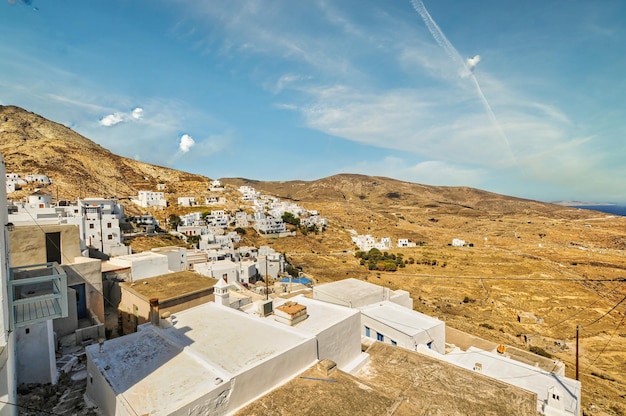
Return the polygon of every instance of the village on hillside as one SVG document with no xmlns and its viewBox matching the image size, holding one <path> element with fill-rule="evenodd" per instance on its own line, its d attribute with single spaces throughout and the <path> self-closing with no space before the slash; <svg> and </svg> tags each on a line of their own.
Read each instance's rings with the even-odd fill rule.
<svg viewBox="0 0 626 416">
<path fill-rule="evenodd" d="M 51 413 L 57 415 L 202 415 L 311 413 L 313 409 L 320 414 L 418 414 L 432 405 L 442 414 L 581 415 L 581 382 L 565 376 L 565 363 L 506 345 L 493 343 L 447 326 L 445 321 L 414 310 L 414 299 L 407 292 L 352 278 L 323 283 L 291 265 L 285 255 L 266 245 L 248 246 L 242 241 L 247 232 L 274 238 L 291 238 L 297 232 L 329 232 L 325 214 L 244 186 L 228 192 L 220 180 L 207 181 L 204 201 L 192 195 L 176 198 L 180 212 L 159 221 L 157 213 L 168 207 L 165 183 L 127 198 L 144 213 L 129 217 L 119 200 L 96 195 L 71 201 L 54 199 L 48 189 L 53 180 L 42 174 L 6 172 L 2 162 L 0 172 L 7 185 L 0 188 L 0 212 L 4 226 L 0 242 L 2 325 L 0 344 L 0 415 Z M 405 238 L 376 237 L 351 230 L 354 249 L 358 253 L 415 247 L 421 243 Z M 183 243 L 134 253 L 127 243 L 137 237 L 167 235 Z M 30 183 L 34 191 L 23 200 L 11 200 L 11 194 Z M 463 247 L 470 243 L 455 238 L 449 245 Z M 536 318 L 520 314 L 519 321 Z"/>
</svg>

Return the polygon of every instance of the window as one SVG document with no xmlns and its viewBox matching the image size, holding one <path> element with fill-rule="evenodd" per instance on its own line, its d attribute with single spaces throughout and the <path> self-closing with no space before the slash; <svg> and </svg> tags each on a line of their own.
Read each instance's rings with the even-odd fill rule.
<svg viewBox="0 0 626 416">
<path fill-rule="evenodd" d="M 370 337 L 370 328 L 366 326 L 365 327 L 365 333 L 366 337 Z"/>
<path fill-rule="evenodd" d="M 113 239 L 113 235 L 109 235 L 107 236 L 108 240 L 112 240 Z"/>
<path fill-rule="evenodd" d="M 380 341 L 384 341 L 384 335 L 380 333 L 377 332 L 377 340 Z"/>
<path fill-rule="evenodd" d="M 429 341 L 427 344 L 427 347 L 430 349 L 432 349 L 432 345 L 433 341 Z"/>
<path fill-rule="evenodd" d="M 397 346 L 397 342 L 393 340 L 391 340 L 391 345 L 393 346 Z"/>
<path fill-rule="evenodd" d="M 108 222 L 110 223 L 107 223 L 107 228 L 112 228 L 112 223 Z"/>
<path fill-rule="evenodd" d="M 92 223 L 90 223 L 89 226 L 90 229 L 94 229 L 95 227 L 96 226 Z"/>
</svg>

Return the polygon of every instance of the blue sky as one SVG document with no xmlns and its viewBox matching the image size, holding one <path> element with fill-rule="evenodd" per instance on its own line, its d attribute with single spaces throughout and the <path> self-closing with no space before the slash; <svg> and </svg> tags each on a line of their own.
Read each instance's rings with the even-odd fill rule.
<svg viewBox="0 0 626 416">
<path fill-rule="evenodd" d="M 37 0 L 4 2 L 0 6 L 0 104 L 20 106 L 72 128 L 119 155 L 217 178 L 234 176 L 263 180 L 312 180 L 342 172 L 385 176 L 430 185 L 470 186 L 504 194 L 547 201 L 570 200 L 626 203 L 626 3 L 620 0 L 586 1 L 524 1 L 396 0 L 286 1 Z"/>
</svg>

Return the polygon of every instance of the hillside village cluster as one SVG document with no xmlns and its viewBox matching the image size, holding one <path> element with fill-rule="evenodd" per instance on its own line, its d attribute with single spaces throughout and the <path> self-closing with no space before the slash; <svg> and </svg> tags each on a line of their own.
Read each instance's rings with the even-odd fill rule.
<svg viewBox="0 0 626 416">
<path fill-rule="evenodd" d="M 23 201 L 10 202 L 0 187 L 0 213 L 4 225 L 0 254 L 1 271 L 0 416 L 18 414 L 18 387 L 35 383 L 57 385 L 63 373 L 71 374 L 77 389 L 62 395 L 52 414 L 76 414 L 77 408 L 105 415 L 208 415 L 245 414 L 245 407 L 285 388 L 313 367 L 321 373 L 310 381 L 332 381 L 340 371 L 360 380 L 359 391 L 372 375 L 378 344 L 425 364 L 435 362 L 449 370 L 472 378 L 472 399 L 489 409 L 495 399 L 507 403 L 501 392 L 505 385 L 525 397 L 527 407 L 511 402 L 508 414 L 581 415 L 581 383 L 564 376 L 564 363 L 526 353 L 524 360 L 501 344 L 488 349 L 452 344 L 444 321 L 415 311 L 410 293 L 351 278 L 319 285 L 309 276 L 287 276 L 285 257 L 268 246 L 243 247 L 238 227 L 287 238 L 291 235 L 282 217 L 288 212 L 298 219 L 301 226 L 325 229 L 329 222 L 318 213 L 243 186 L 239 189 L 241 209 L 233 213 L 217 208 L 204 217 L 198 212 L 182 215 L 173 235 L 197 240 L 197 248 L 165 247 L 133 254 L 123 240 L 133 237 L 121 204 L 114 199 L 90 198 L 52 203 L 52 198 L 40 190 Z M 132 201 L 146 210 L 167 207 L 162 184 L 154 191 L 140 191 Z M 207 184 L 212 195 L 201 205 L 192 197 L 178 198 L 179 207 L 224 205 L 223 186 L 218 180 Z M 393 241 L 355 234 L 351 239 L 360 250 L 390 250 Z M 6 179 L 6 193 L 14 192 L 22 183 L 19 174 L 5 174 L 2 162 L 0 172 Z M 161 225 L 149 213 L 133 220 L 152 227 Z M 416 385 L 419 397 L 437 394 L 433 387 Z M 25 182 L 51 183 L 45 175 L 27 175 Z M 397 248 L 415 247 L 408 239 L 398 239 Z M 452 376 L 446 388 L 457 390 Z"/>
</svg>

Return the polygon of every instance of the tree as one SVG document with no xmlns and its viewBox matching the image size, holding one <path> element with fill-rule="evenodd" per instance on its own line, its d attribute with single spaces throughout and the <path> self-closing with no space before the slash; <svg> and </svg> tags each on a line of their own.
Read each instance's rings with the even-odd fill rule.
<svg viewBox="0 0 626 416">
<path fill-rule="evenodd" d="M 178 215 L 174 214 L 170 214 L 168 218 L 168 222 L 171 228 L 175 229 L 179 228 L 177 227 L 182 224 L 182 220 L 181 219 Z"/>
<path fill-rule="evenodd" d="M 297 227 L 300 225 L 300 219 L 294 216 L 294 214 L 290 212 L 286 212 L 282 215 L 281 219 L 282 217 L 283 222 L 293 225 Z"/>
</svg>

